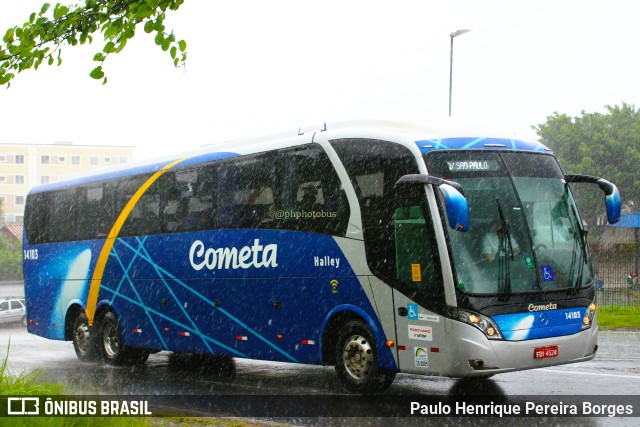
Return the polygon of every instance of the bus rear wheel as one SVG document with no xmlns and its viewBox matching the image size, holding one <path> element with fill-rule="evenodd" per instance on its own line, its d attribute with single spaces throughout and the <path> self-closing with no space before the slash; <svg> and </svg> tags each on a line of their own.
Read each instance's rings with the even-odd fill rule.
<svg viewBox="0 0 640 427">
<path fill-rule="evenodd" d="M 359 320 L 354 320 L 346 323 L 342 326 L 338 334 L 336 350 L 336 362 L 335 369 L 339 378 L 348 390 L 355 393 L 373 393 L 382 391 L 388 388 L 395 378 L 395 372 L 382 371 L 378 366 L 377 349 L 375 338 L 369 326 Z"/>
<path fill-rule="evenodd" d="M 100 322 L 98 329 L 98 345 L 102 358 L 107 364 L 115 366 L 127 366 L 144 364 L 149 356 L 150 352 L 144 349 L 126 346 L 122 341 L 120 322 L 118 316 L 111 312 L 107 312 Z"/>
<path fill-rule="evenodd" d="M 83 361 L 91 361 L 97 359 L 97 353 L 95 344 L 90 335 L 90 333 L 87 316 L 84 312 L 78 312 L 74 320 L 72 328 L 72 338 L 74 349 L 78 358 Z"/>
</svg>

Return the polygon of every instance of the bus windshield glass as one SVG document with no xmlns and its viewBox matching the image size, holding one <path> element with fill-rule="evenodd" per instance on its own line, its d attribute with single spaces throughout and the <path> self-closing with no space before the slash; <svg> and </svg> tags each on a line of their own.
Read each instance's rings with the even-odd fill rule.
<svg viewBox="0 0 640 427">
<path fill-rule="evenodd" d="M 440 151 L 425 155 L 428 173 L 458 182 L 463 186 L 469 205 L 469 229 L 467 233 L 449 232 L 449 239 L 459 290 L 469 294 L 495 294 L 507 296 L 512 294 L 538 292 L 584 286 L 590 282 L 586 241 L 573 199 L 556 160 L 550 155 L 520 152 Z"/>
</svg>

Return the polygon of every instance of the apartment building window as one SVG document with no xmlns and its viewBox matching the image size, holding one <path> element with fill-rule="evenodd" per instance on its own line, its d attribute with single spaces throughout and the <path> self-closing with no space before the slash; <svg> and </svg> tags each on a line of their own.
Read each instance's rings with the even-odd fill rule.
<svg viewBox="0 0 640 427">
<path fill-rule="evenodd" d="M 119 159 L 119 163 L 122 164 L 122 163 L 126 163 L 128 162 L 128 158 L 126 157 L 120 157 Z"/>
<path fill-rule="evenodd" d="M 107 165 L 111 164 L 111 162 L 112 158 L 110 157 L 104 157 L 104 164 Z"/>
<path fill-rule="evenodd" d="M 74 165 L 80 165 L 80 156 L 76 155 L 75 155 L 71 157 L 71 164 Z"/>
<path fill-rule="evenodd" d="M 65 156 L 59 156 L 58 159 L 58 164 L 63 164 L 61 165 L 65 164 L 66 159 Z"/>
<path fill-rule="evenodd" d="M 50 156 L 48 155 L 41 155 L 41 164 L 50 164 Z"/>
<path fill-rule="evenodd" d="M 50 177 L 48 176 L 41 176 L 40 183 L 43 184 L 48 184 L 50 181 Z"/>
<path fill-rule="evenodd" d="M 0 163 L 5 163 L 6 161 L 6 155 L 0 155 Z"/>
<path fill-rule="evenodd" d="M 0 183 L 6 183 L 6 176 L 0 176 Z"/>
<path fill-rule="evenodd" d="M 98 157 L 96 156 L 90 156 L 90 164 L 91 166 L 95 166 L 98 165 Z"/>
<path fill-rule="evenodd" d="M 15 184 L 24 184 L 25 182 L 25 177 L 22 175 L 16 175 L 15 178 Z"/>
<path fill-rule="evenodd" d="M 15 155 L 15 163 L 18 164 L 24 164 L 25 160 L 24 155 L 20 154 L 16 154 L 18 155 Z"/>
<path fill-rule="evenodd" d="M 24 205 L 25 199 L 26 198 L 22 195 L 18 195 L 16 196 L 15 197 L 15 205 Z"/>
</svg>

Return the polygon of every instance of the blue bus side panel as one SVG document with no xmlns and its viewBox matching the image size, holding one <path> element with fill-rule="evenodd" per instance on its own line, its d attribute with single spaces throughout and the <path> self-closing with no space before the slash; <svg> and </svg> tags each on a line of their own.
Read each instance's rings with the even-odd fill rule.
<svg viewBox="0 0 640 427">
<path fill-rule="evenodd" d="M 66 312 L 69 306 L 75 302 L 84 305 L 89 291 L 89 283 L 102 242 L 69 242 L 47 245 L 33 245 L 25 248 L 24 259 L 25 294 L 27 303 L 28 327 L 29 332 L 52 339 L 64 339 L 64 324 Z"/>
<path fill-rule="evenodd" d="M 361 310 L 372 319 L 378 331 L 383 331 L 374 310 L 349 264 L 333 237 L 305 233 L 269 230 L 222 230 L 216 231 L 120 238 L 115 243 L 106 266 L 98 299 L 99 304 L 110 304 L 120 316 L 125 344 L 163 350 L 205 352 L 260 359 L 310 363 L 321 363 L 321 327 L 328 313 L 336 306 L 345 305 Z M 103 242 L 73 242 L 38 246 L 39 259 L 33 263 L 25 263 L 27 277 L 27 298 L 31 307 L 29 315 L 38 325 L 30 325 L 30 332 L 50 338 L 63 339 L 64 315 L 70 300 L 79 300 L 85 305 L 90 277 Z M 221 248 L 236 251 L 236 263 L 220 266 L 210 253 Z M 72 288 L 61 286 L 71 267 L 80 258 L 86 264 Z M 382 346 L 378 361 L 383 368 L 396 369 L 390 349 Z M 59 303 L 52 309 L 47 303 L 57 291 Z M 383 344 L 387 338 L 382 334 L 378 339 Z M 244 263 L 239 259 L 244 249 Z M 58 255 L 48 257 L 47 251 Z M 62 295 L 59 289 L 67 289 Z"/>
</svg>

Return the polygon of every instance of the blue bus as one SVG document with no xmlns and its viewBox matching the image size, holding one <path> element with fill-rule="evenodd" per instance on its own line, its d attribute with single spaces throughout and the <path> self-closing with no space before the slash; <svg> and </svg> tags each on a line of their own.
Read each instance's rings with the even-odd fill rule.
<svg viewBox="0 0 640 427">
<path fill-rule="evenodd" d="M 539 142 L 456 132 L 456 128 L 436 130 L 393 122 L 352 122 L 209 146 L 185 155 L 120 167 L 32 188 L 25 203 L 24 272 L 29 332 L 46 338 L 71 341 L 80 360 L 100 359 L 115 366 L 145 362 L 151 352 L 165 351 L 312 364 L 333 365 L 345 388 L 356 393 L 382 391 L 392 383 L 397 372 L 455 377 L 488 377 L 499 373 L 591 360 L 598 349 L 594 282 L 584 228 L 569 188 L 569 182 L 590 182 L 602 189 L 610 223 L 620 217 L 620 199 L 616 186 L 597 177 L 564 175 L 552 153 Z"/>
</svg>

